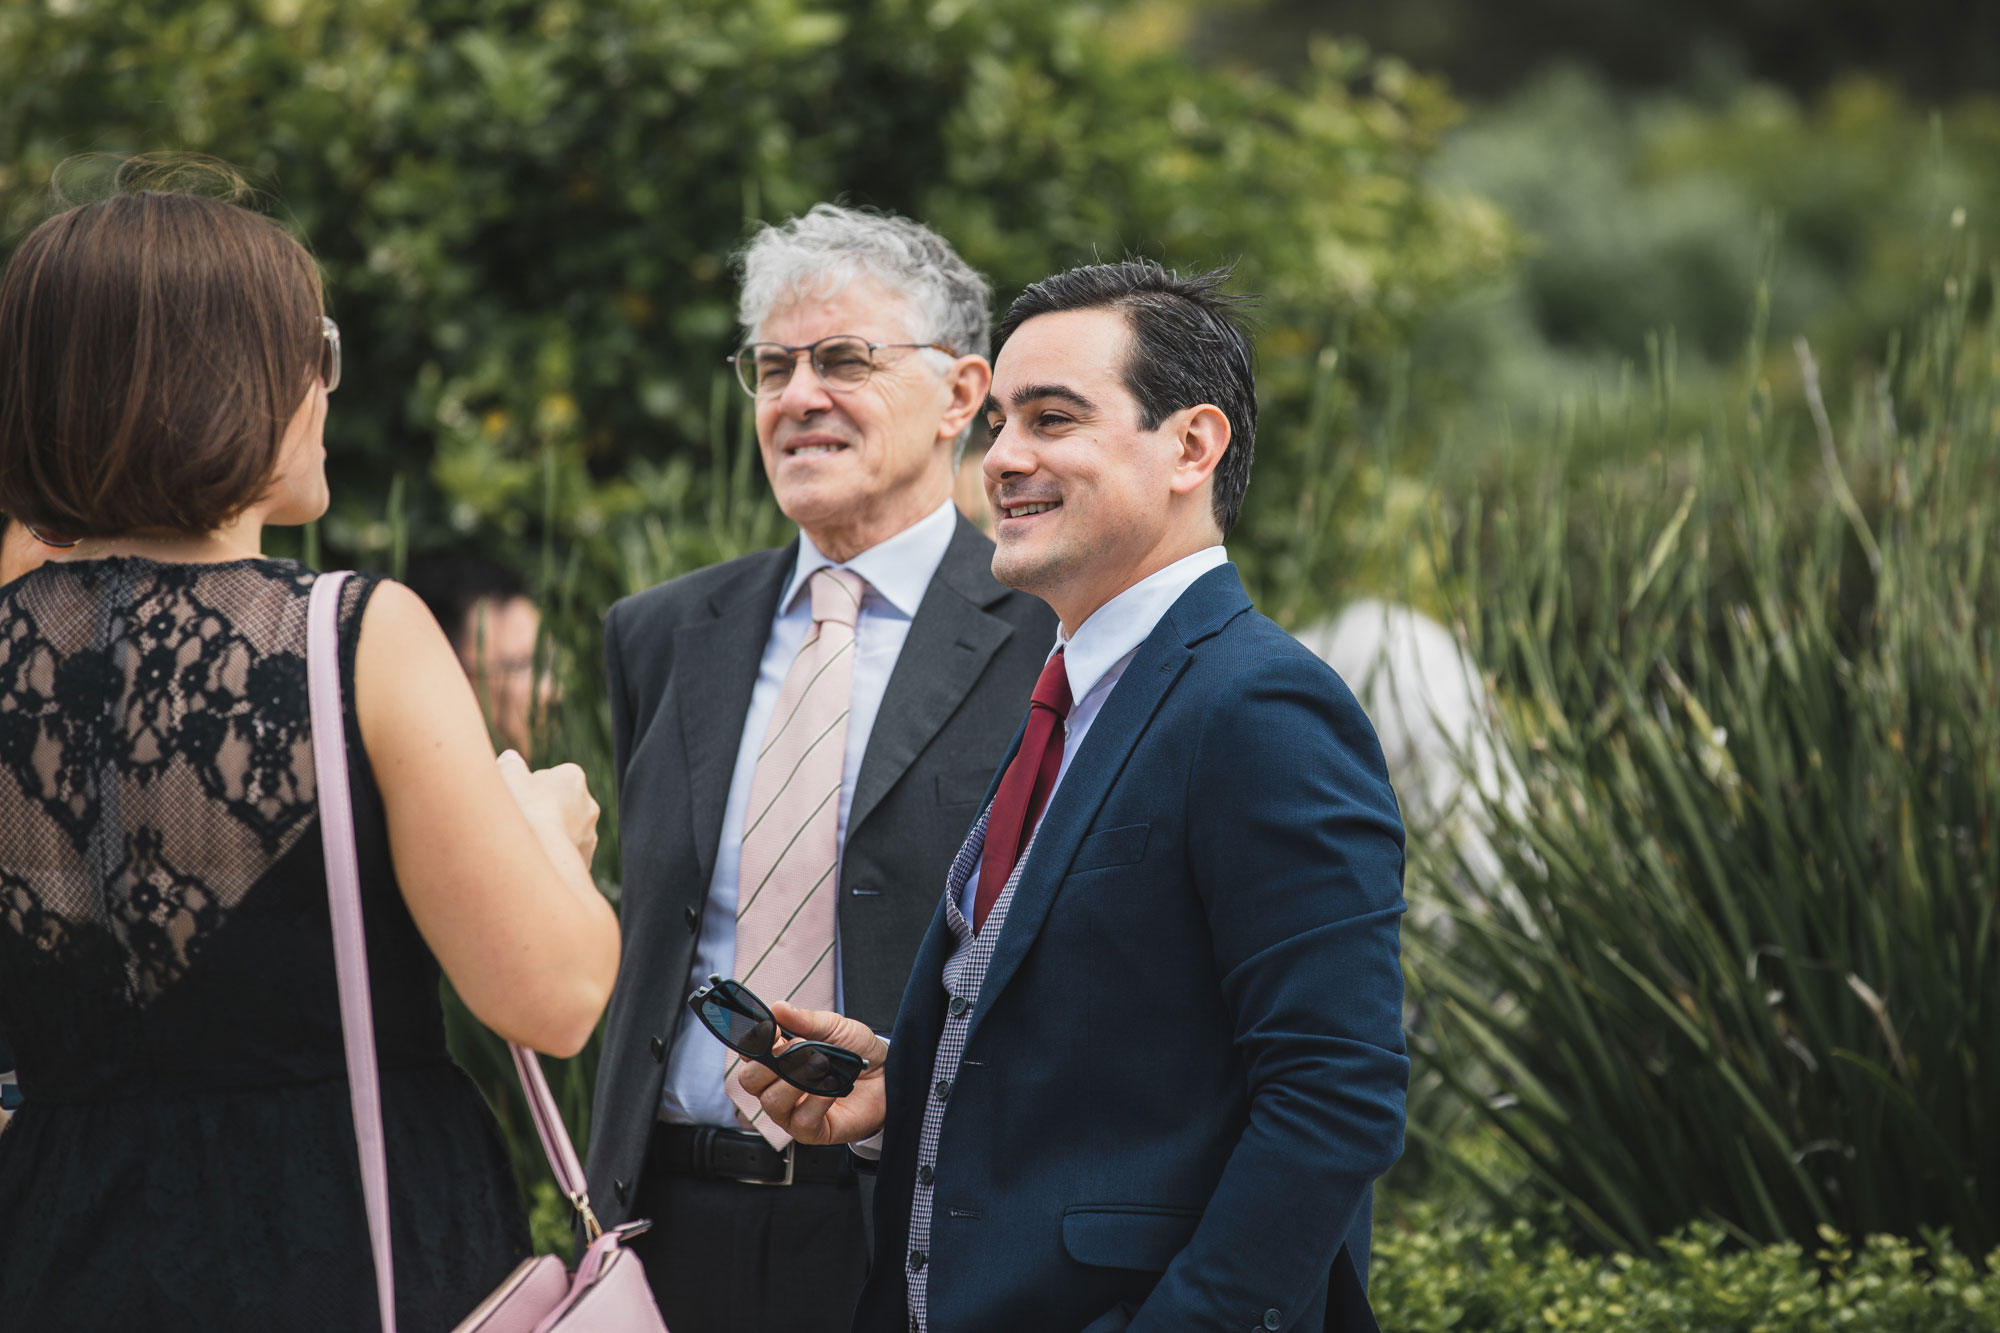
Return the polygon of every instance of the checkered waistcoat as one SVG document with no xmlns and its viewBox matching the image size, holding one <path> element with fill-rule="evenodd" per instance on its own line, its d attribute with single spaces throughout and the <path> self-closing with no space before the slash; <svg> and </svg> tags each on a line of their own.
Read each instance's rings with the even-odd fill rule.
<svg viewBox="0 0 2000 1333">
<path fill-rule="evenodd" d="M 1039 834 L 1039 824 L 1017 860 L 1007 882 L 990 909 L 984 928 L 976 934 L 959 906 L 967 882 L 979 864 L 991 809 L 990 802 L 973 826 L 949 870 L 943 911 L 956 944 L 944 967 L 943 982 L 949 1000 L 942 1032 L 937 1046 L 921 1128 L 917 1160 L 918 1167 L 909 1226 L 909 1251 L 902 1256 L 913 1327 L 923 1333 L 928 1331 L 927 1289 L 935 1186 L 926 1180 L 923 1167 L 935 1168 L 951 1087 L 957 1078 L 971 1020 L 1014 893 Z"/>
</svg>

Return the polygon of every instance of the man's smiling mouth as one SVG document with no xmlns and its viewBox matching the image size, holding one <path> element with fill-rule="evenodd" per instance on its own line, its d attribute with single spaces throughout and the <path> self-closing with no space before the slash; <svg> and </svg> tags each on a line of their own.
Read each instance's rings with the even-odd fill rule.
<svg viewBox="0 0 2000 1333">
<path fill-rule="evenodd" d="M 1018 518 L 1030 516 L 1050 511 L 1060 507 L 1061 501 L 1034 501 L 999 505 L 999 511 L 1004 518 Z"/>
</svg>

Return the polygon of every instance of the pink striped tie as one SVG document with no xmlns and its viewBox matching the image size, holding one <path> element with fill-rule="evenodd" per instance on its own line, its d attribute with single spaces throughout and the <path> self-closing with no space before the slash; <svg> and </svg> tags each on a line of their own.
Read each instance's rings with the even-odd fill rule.
<svg viewBox="0 0 2000 1333">
<path fill-rule="evenodd" d="M 834 1008 L 839 799 L 845 751 L 856 621 L 865 580 L 850 571 L 828 567 L 813 572 L 809 581 L 814 625 L 785 678 L 756 764 L 742 842 L 734 977 L 767 1002 L 781 999 L 803 1008 L 826 1010 Z M 725 1072 L 726 1089 L 745 1123 L 781 1149 L 790 1137 L 763 1116 L 760 1104 L 736 1082 L 738 1060 L 732 1057 Z"/>
</svg>

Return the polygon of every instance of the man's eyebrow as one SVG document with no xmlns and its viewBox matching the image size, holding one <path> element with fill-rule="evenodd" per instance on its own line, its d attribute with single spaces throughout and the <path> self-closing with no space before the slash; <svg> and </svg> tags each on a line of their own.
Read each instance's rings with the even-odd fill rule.
<svg viewBox="0 0 2000 1333">
<path fill-rule="evenodd" d="M 996 399 L 989 394 L 986 398 L 979 414 L 985 418 L 990 418 L 1002 411 Z"/>
<path fill-rule="evenodd" d="M 1081 412 L 1094 413 L 1098 410 L 1095 403 L 1073 390 L 1059 384 L 1030 384 L 1017 389 L 1011 396 L 1012 403 L 1017 408 L 1027 403 L 1043 399 L 1053 399 L 1067 403 Z"/>
</svg>

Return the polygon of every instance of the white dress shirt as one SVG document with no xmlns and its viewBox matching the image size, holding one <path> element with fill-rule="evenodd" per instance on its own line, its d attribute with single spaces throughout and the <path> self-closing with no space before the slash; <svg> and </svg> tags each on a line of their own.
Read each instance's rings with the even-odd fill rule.
<svg viewBox="0 0 2000 1333">
<path fill-rule="evenodd" d="M 949 499 L 922 521 L 840 565 L 824 555 L 802 531 L 795 570 L 779 601 L 744 724 L 724 812 L 722 832 L 685 996 L 714 973 L 727 977 L 735 971 L 738 882 L 742 836 L 756 762 L 782 683 L 811 628 L 811 598 L 800 594 L 812 572 L 831 566 L 849 569 L 867 581 L 857 617 L 844 758 L 837 812 L 837 836 L 843 849 L 855 785 L 876 716 L 916 612 L 951 541 L 958 520 Z M 728 1052 L 683 1006 L 663 1085 L 659 1117 L 669 1122 L 737 1127 L 736 1113 L 722 1082 Z M 836 1008 L 842 1003 L 836 936 Z"/>
<path fill-rule="evenodd" d="M 1219 544 L 1186 556 L 1140 581 L 1105 603 L 1070 636 L 1059 630 L 1054 651 L 1062 651 L 1073 704 L 1066 721 L 1064 749 L 1056 781 L 1042 807 L 1046 814 L 1090 727 L 1138 649 L 1172 605 L 1203 575 L 1228 562 L 1224 548 Z M 980 872 L 976 865 L 964 886 L 960 907 L 968 921 L 973 920 Z"/>
</svg>

